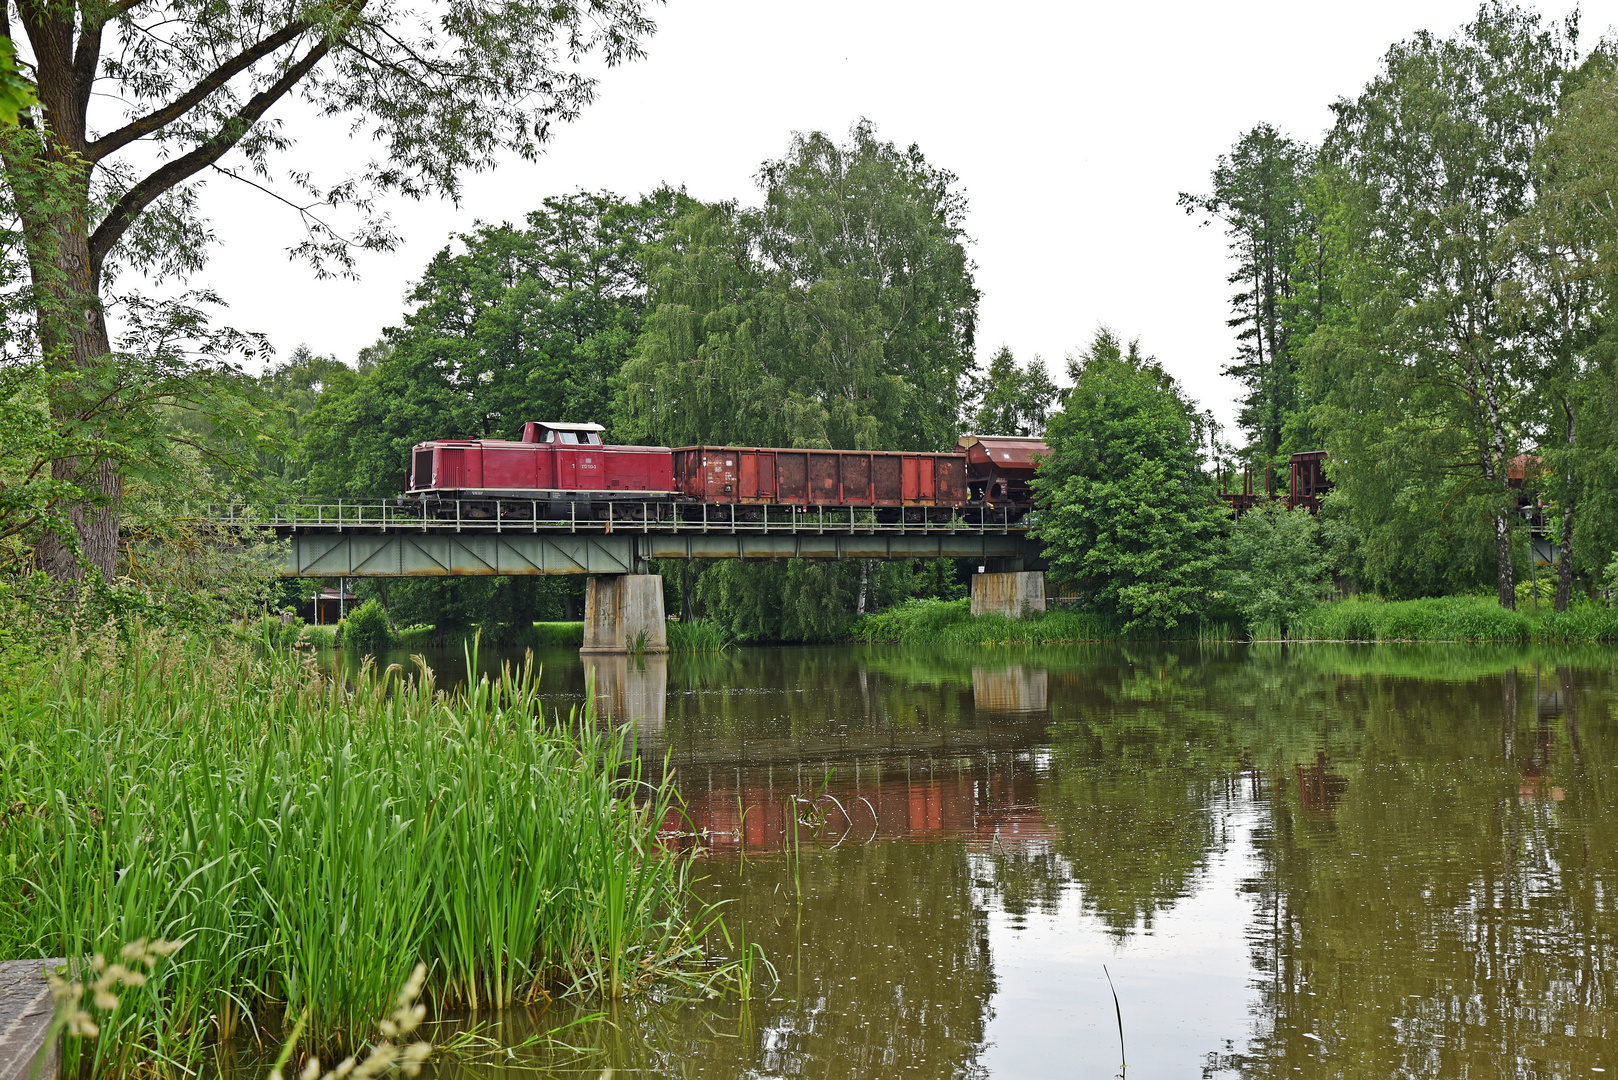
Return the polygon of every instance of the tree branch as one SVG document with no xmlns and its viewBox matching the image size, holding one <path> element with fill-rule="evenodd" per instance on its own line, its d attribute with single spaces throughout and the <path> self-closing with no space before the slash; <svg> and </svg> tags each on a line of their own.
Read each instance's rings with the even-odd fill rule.
<svg viewBox="0 0 1618 1080">
<path fill-rule="evenodd" d="M 162 108 L 155 110 L 104 136 L 89 145 L 86 156 L 91 161 L 96 161 L 132 142 L 162 128 L 194 108 L 234 77 L 277 49 L 291 42 L 311 27 L 305 20 L 296 20 L 269 37 L 239 53 L 216 68 L 184 94 Z"/>
<path fill-rule="evenodd" d="M 332 47 L 333 40 L 329 38 L 314 47 L 270 86 L 256 95 L 212 137 L 186 154 L 167 163 L 125 192 L 90 237 L 90 259 L 98 271 L 108 254 L 144 209 L 165 192 L 217 161 L 240 141 L 268 109 L 313 69 Z"/>
</svg>

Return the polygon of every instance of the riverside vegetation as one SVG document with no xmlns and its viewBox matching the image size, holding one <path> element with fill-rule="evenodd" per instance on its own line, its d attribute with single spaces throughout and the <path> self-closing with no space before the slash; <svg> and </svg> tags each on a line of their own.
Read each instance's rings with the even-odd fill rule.
<svg viewBox="0 0 1618 1080">
<path fill-rule="evenodd" d="M 670 785 L 641 775 L 627 734 L 606 734 L 586 716 L 546 723 L 530 665 L 448 695 L 435 691 L 431 672 L 366 669 L 348 684 L 320 677 L 307 651 L 252 650 L 205 636 L 138 630 L 124 639 L 73 639 L 54 657 L 11 670 L 0 703 L 0 867 L 0 953 L 11 956 L 109 956 L 136 939 L 180 940 L 185 946 L 102 1019 L 100 1038 L 84 1047 L 89 1075 L 174 1074 L 196 1065 L 216 1042 L 307 1016 L 307 1045 L 350 1051 L 418 961 L 427 964 L 425 999 L 434 1010 L 498 1008 L 570 993 L 620 997 L 662 980 L 711 983 L 727 969 L 701 967 L 703 935 L 715 916 L 689 898 L 688 863 L 660 847 L 655 837 L 674 796 Z"/>
</svg>

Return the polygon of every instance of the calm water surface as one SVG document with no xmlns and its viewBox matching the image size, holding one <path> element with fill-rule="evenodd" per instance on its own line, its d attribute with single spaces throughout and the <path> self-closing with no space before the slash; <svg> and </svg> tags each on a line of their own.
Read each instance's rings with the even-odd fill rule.
<svg viewBox="0 0 1618 1080">
<path fill-rule="evenodd" d="M 729 903 L 729 921 L 762 946 L 779 977 L 772 991 L 750 1004 L 639 1000 L 567 1030 L 559 1043 L 490 1063 L 441 1064 L 440 1076 L 620 1075 L 686 1077 L 1090 1077 L 1120 1073 L 1119 1031 L 1107 971 L 1121 1012 L 1129 1077 L 1585 1077 L 1618 1070 L 1614 932 L 1618 930 L 1618 653 L 1441 647 L 1106 647 L 1059 649 L 804 648 L 743 650 L 715 656 L 582 661 L 568 650 L 545 655 L 544 688 L 559 707 L 582 703 L 590 677 L 603 712 L 637 725 L 643 750 L 672 759 L 687 812 L 670 841 L 698 849 L 704 894 Z M 595 1006 L 500 1018 L 503 1041 L 586 1016 Z M 782 854 L 796 820 L 803 853 L 798 867 Z M 441 679 L 460 678 L 456 657 L 438 656 Z"/>
</svg>

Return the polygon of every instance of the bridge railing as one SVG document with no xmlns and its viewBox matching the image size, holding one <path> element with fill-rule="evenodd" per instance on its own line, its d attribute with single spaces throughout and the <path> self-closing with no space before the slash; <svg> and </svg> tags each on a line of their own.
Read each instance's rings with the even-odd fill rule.
<svg viewBox="0 0 1618 1080">
<path fill-rule="evenodd" d="M 720 505 L 630 501 L 609 502 L 604 516 L 580 515 L 577 503 L 570 503 L 567 518 L 546 518 L 551 503 L 539 500 L 441 500 L 429 505 L 391 500 L 350 500 L 287 503 L 270 506 L 232 505 L 215 508 L 210 517 L 215 524 L 235 528 L 260 528 L 281 531 L 468 531 L 555 533 L 674 532 L 749 532 L 796 531 L 878 533 L 1021 532 L 1033 525 L 1033 516 L 1004 507 L 968 507 L 955 510 L 947 520 L 930 521 L 931 507 L 916 521 L 878 521 L 883 508 L 809 507 L 788 510 Z"/>
</svg>

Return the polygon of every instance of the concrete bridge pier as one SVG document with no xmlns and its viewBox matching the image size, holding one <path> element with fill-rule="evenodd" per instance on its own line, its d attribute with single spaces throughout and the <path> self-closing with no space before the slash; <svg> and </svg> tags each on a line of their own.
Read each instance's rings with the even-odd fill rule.
<svg viewBox="0 0 1618 1080">
<path fill-rule="evenodd" d="M 1038 571 L 1022 571 L 1020 567 L 1012 571 L 988 571 L 972 576 L 971 611 L 972 615 L 996 614 L 1018 619 L 1031 612 L 1046 610 L 1044 574 Z"/>
<path fill-rule="evenodd" d="M 648 574 L 590 575 L 587 581 L 583 646 L 580 653 L 625 653 L 633 651 L 648 653 L 664 653 L 668 651 L 666 622 L 662 580 L 660 576 Z"/>
</svg>

